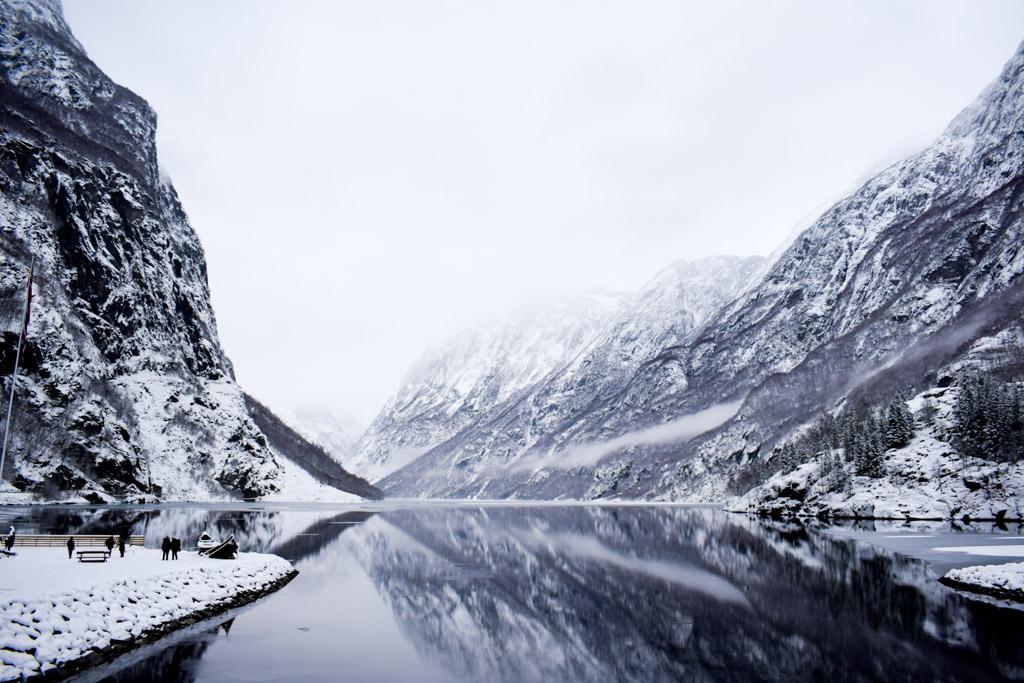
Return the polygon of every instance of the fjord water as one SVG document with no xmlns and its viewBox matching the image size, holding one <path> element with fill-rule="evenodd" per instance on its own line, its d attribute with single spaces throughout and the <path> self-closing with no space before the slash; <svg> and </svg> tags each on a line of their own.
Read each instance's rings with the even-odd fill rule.
<svg viewBox="0 0 1024 683">
<path fill-rule="evenodd" d="M 166 533 L 191 541 L 207 526 L 218 535 L 235 534 L 243 550 L 273 552 L 293 561 L 301 574 L 279 593 L 79 677 L 83 680 L 144 681 L 642 681 L 675 680 L 982 681 L 1020 678 L 1024 673 L 1024 611 L 962 596 L 938 584 L 929 564 L 868 543 L 789 523 L 763 521 L 706 508 L 650 506 L 414 507 L 361 510 L 311 506 L 247 506 L 63 507 L 6 508 L 1 514 L 25 532 L 106 533 L 129 528 L 155 546 Z M 967 545 L 1019 535 L 1019 528 L 967 536 Z"/>
</svg>

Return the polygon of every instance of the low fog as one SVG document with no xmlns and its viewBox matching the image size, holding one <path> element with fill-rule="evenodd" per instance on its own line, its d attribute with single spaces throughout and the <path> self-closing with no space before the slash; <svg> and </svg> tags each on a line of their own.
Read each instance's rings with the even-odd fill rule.
<svg viewBox="0 0 1024 683">
<path fill-rule="evenodd" d="M 627 433 L 608 440 L 581 444 L 551 456 L 527 455 L 515 462 L 511 471 L 522 471 L 549 468 L 571 469 L 578 467 L 592 467 L 609 455 L 638 445 L 655 445 L 680 444 L 723 424 L 734 416 L 742 406 L 743 400 L 713 405 L 705 409 L 663 423 Z"/>
<path fill-rule="evenodd" d="M 872 171 L 924 145 L 996 75 L 1021 38 L 1024 4 L 1012 2 L 627 2 L 422 3 L 399 0 L 376 2 L 140 2 L 136 0 L 64 0 L 68 21 L 93 60 L 113 78 L 146 98 L 159 114 L 158 152 L 206 249 L 213 299 L 222 339 L 242 385 L 281 413 L 318 403 L 368 422 L 422 350 L 473 321 L 556 292 L 635 288 L 672 260 L 723 253 L 764 254 Z"/>
</svg>

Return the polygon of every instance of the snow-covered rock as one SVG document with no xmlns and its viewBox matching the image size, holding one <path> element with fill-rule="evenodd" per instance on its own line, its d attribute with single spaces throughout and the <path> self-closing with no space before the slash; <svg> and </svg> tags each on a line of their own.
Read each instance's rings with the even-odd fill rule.
<svg viewBox="0 0 1024 683">
<path fill-rule="evenodd" d="M 1024 463 L 1002 464 L 961 456 L 945 443 L 926 435 L 917 437 L 909 446 L 884 455 L 884 477 L 851 476 L 845 490 L 835 490 L 834 480 L 829 475 L 823 476 L 820 462 L 807 463 L 786 474 L 778 474 L 740 499 L 730 502 L 728 506 L 732 510 L 779 516 L 813 516 L 833 519 L 839 518 L 931 520 L 983 520 L 1016 521 L 1024 519 Z"/>
<path fill-rule="evenodd" d="M 295 409 L 284 415 L 285 422 L 312 443 L 321 447 L 340 463 L 344 464 L 353 454 L 356 443 L 365 429 L 365 425 L 351 415 L 330 409 L 322 405 L 308 404 Z"/>
<path fill-rule="evenodd" d="M 1021 521 L 1024 517 L 1024 462 L 1003 463 L 963 456 L 946 440 L 950 424 L 950 414 L 955 403 L 955 387 L 924 390 L 908 402 L 917 418 L 918 429 L 908 446 L 883 453 L 882 475 L 878 477 L 853 476 L 854 463 L 844 462 L 842 451 L 824 454 L 790 472 L 776 474 L 741 497 L 728 502 L 729 509 L 764 515 L 814 517 L 833 519 L 966 520 Z M 831 460 L 837 455 L 844 476 L 823 466 L 825 459 Z M 931 425 L 922 424 L 925 405 L 932 411 Z"/>
<path fill-rule="evenodd" d="M 381 492 L 363 479 L 350 473 L 322 447 L 309 441 L 281 420 L 268 408 L 246 393 L 244 399 L 249 413 L 266 438 L 269 446 L 274 453 L 284 456 L 283 460 L 289 461 L 286 473 L 280 480 L 281 490 L 265 499 L 306 501 L 315 500 L 342 501 L 350 500 L 350 495 L 373 499 L 382 497 Z M 314 497 L 290 497 L 305 491 Z M 324 490 L 324 486 L 336 489 L 336 495 Z"/>
<path fill-rule="evenodd" d="M 450 439 L 465 428 L 485 419 L 495 407 L 517 401 L 547 375 L 562 368 L 583 349 L 587 347 L 614 316 L 620 304 L 620 294 L 595 292 L 577 297 L 557 298 L 546 305 L 530 305 L 517 310 L 507 318 L 481 323 L 426 353 L 407 373 L 395 395 L 390 398 L 358 442 L 353 456 L 345 460 L 346 466 L 371 480 L 379 479 Z"/>
<path fill-rule="evenodd" d="M 670 400 L 683 408 L 719 401 L 722 394 L 746 397 L 743 408 L 725 427 L 661 456 L 667 462 L 654 490 L 659 497 L 721 498 L 723 475 L 744 464 L 743 452 L 771 448 L 804 426 L 813 416 L 844 402 L 887 400 L 895 388 L 931 386 L 944 366 L 954 365 L 973 340 L 1002 336 L 1001 359 L 993 357 L 993 368 L 1011 366 L 1014 355 L 1021 353 L 1019 312 L 1024 304 L 1024 220 L 1020 212 L 1020 189 L 1024 182 L 1024 146 L 1019 135 L 1024 123 L 1024 45 L 1011 58 L 1000 75 L 928 148 L 885 170 L 823 214 L 775 263 L 762 282 L 732 304 L 687 348 L 670 355 L 695 377 L 689 389 Z"/>
<path fill-rule="evenodd" d="M 955 587 L 995 596 L 1024 602 L 1024 562 L 992 565 L 979 565 L 950 570 L 943 576 L 943 582 Z"/>
</svg>

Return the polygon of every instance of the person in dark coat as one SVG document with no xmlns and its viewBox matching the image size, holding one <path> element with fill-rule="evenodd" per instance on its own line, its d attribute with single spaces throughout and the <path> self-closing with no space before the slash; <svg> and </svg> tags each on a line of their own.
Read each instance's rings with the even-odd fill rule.
<svg viewBox="0 0 1024 683">
<path fill-rule="evenodd" d="M 71 559 L 75 548 L 75 542 L 73 537 L 69 537 L 66 544 L 68 552 L 69 559 Z"/>
<path fill-rule="evenodd" d="M 173 538 L 171 542 L 171 551 L 173 560 L 178 560 L 178 553 L 181 549 L 181 541 L 177 538 Z"/>
<path fill-rule="evenodd" d="M 165 536 L 163 540 L 161 545 L 162 555 L 162 560 L 167 560 L 169 553 L 171 549 L 171 541 L 169 537 Z"/>
<path fill-rule="evenodd" d="M 114 545 L 114 539 L 113 534 L 106 539 L 105 543 L 108 553 L 112 554 Z"/>
<path fill-rule="evenodd" d="M 119 551 L 120 557 L 123 558 L 125 554 L 125 540 L 123 536 L 120 536 L 118 540 L 117 546 Z"/>
<path fill-rule="evenodd" d="M 5 541 L 5 547 L 7 551 L 11 551 L 12 547 L 14 546 L 16 535 L 16 530 L 14 526 L 15 525 L 11 525 L 9 530 L 8 535 Z"/>
</svg>

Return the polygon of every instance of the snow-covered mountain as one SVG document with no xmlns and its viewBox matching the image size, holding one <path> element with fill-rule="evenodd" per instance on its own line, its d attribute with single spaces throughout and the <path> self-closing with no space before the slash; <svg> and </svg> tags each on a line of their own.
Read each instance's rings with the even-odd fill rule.
<svg viewBox="0 0 1024 683">
<path fill-rule="evenodd" d="M 406 395 L 422 395 L 424 384 L 416 378 L 426 375 L 443 380 L 430 393 L 441 415 L 447 415 L 448 405 L 444 399 L 449 387 L 464 386 L 464 400 L 474 406 L 474 412 L 457 422 L 446 422 L 423 456 L 386 480 L 396 492 L 406 495 L 508 495 L 506 477 L 494 477 L 495 469 L 507 469 L 512 459 L 534 450 L 554 450 L 571 438 L 578 420 L 600 415 L 615 395 L 626 389 L 632 376 L 655 354 L 665 347 L 679 344 L 754 280 L 765 262 L 759 257 L 712 257 L 690 262 L 679 262 L 665 269 L 637 292 L 616 297 L 614 305 L 592 316 L 570 318 L 565 330 L 554 329 L 554 352 L 550 348 L 552 335 L 543 334 L 529 344 L 519 343 L 515 336 L 538 332 L 529 321 L 518 320 L 489 333 L 488 344 L 468 343 L 478 367 L 491 362 L 504 371 L 509 356 L 492 354 L 493 348 L 518 350 L 511 367 L 528 367 L 531 372 L 517 374 L 514 387 L 493 386 L 505 378 L 500 371 L 487 374 L 491 383 L 482 387 L 461 385 L 463 363 L 448 364 L 443 371 L 429 358 L 402 388 Z M 686 377 L 667 372 L 663 381 L 685 385 Z M 496 491 L 491 483 L 507 487 Z M 553 312 L 555 320 L 567 320 Z"/>
<path fill-rule="evenodd" d="M 928 148 L 888 168 L 828 210 L 762 273 L 750 266 L 751 285 L 735 275 L 727 276 L 739 283 L 687 326 L 689 304 L 680 301 L 678 322 L 666 327 L 663 310 L 645 318 L 643 306 L 579 355 L 573 365 L 551 375 L 519 398 L 502 404 L 380 483 L 385 490 L 405 495 L 507 497 L 615 497 L 720 498 L 727 478 L 822 411 L 848 399 L 876 397 L 896 386 L 928 387 L 978 339 L 988 338 L 1003 346 L 994 363 L 1010 363 L 1021 355 L 1020 312 L 1024 306 L 1022 217 L 1024 132 L 1024 49 L 1018 49 L 1000 76 Z"/>
<path fill-rule="evenodd" d="M 990 339 L 1002 352 L 991 354 L 991 368 L 1014 364 L 1022 352 L 1020 311 L 1024 305 L 1024 251 L 1022 201 L 1024 190 L 1024 45 L 1020 46 L 997 79 L 925 150 L 888 168 L 827 211 L 780 258 L 761 283 L 733 304 L 688 347 L 674 354 L 696 378 L 689 390 L 669 399 L 669 410 L 695 410 L 723 400 L 746 397 L 742 409 L 727 425 L 673 452 L 662 452 L 663 469 L 646 486 L 665 496 L 721 494 L 721 475 L 805 424 L 813 414 L 844 401 L 875 399 L 900 387 L 931 387 L 981 340 Z"/>
<path fill-rule="evenodd" d="M 26 275 L 32 255 L 36 258 L 31 322 L 21 370 L 6 478 L 23 490 L 43 498 L 131 499 L 147 493 L 167 499 L 205 499 L 274 494 L 287 479 L 292 490 L 306 490 L 318 483 L 274 451 L 250 417 L 220 343 L 210 302 L 203 251 L 169 179 L 159 171 L 155 141 L 156 115 L 142 98 L 112 82 L 88 57 L 65 23 L 58 0 L 0 0 L 0 336 L 0 362 L 6 399 L 17 344 Z"/>
<path fill-rule="evenodd" d="M 309 403 L 286 413 L 283 417 L 287 423 L 310 442 L 321 447 L 337 461 L 342 464 L 351 457 L 357 442 L 365 427 L 352 415 L 334 410 L 322 405 Z"/>
<path fill-rule="evenodd" d="M 505 319 L 482 323 L 427 353 L 410 369 L 397 392 L 385 405 L 358 442 L 354 457 L 345 461 L 347 467 L 373 481 L 412 461 L 468 426 L 476 423 L 492 409 L 520 396 L 553 370 L 565 366 L 613 319 L 620 306 L 621 295 L 607 292 L 593 292 L 582 296 L 558 298 L 544 305 L 531 305 L 519 309 Z"/>
</svg>

